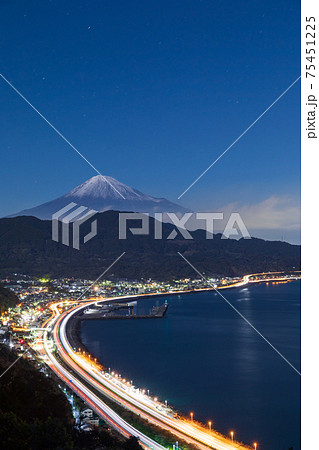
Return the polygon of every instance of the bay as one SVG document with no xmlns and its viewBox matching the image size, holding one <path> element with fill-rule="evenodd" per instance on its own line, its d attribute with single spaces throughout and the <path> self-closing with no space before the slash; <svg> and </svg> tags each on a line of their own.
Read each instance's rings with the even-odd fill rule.
<svg viewBox="0 0 319 450">
<path fill-rule="evenodd" d="M 84 321 L 81 330 L 81 339 L 90 352 L 106 367 L 110 367 L 125 378 L 132 380 L 136 386 L 150 390 L 150 394 L 165 400 L 176 409 L 186 415 L 193 412 L 196 419 L 206 423 L 210 420 L 218 431 L 229 435 L 230 430 L 234 430 L 236 438 L 248 444 L 258 441 L 258 450 L 268 450 L 300 449 L 300 377 L 255 330 L 250 327 L 216 292 L 205 292 L 181 295 L 142 299 L 138 301 L 137 313 L 146 313 L 155 305 L 160 305 L 167 299 L 169 306 L 166 316 L 162 319 L 110 320 Z M 224 297 L 286 358 L 300 372 L 300 281 L 287 283 L 250 285 L 243 288 L 220 291 Z"/>
</svg>

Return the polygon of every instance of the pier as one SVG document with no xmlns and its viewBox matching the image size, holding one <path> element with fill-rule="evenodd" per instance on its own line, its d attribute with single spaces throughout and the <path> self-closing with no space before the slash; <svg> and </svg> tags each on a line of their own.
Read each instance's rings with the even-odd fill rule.
<svg viewBox="0 0 319 450">
<path fill-rule="evenodd" d="M 109 308 L 103 308 L 103 307 L 98 310 L 94 309 L 84 311 L 82 314 L 76 317 L 80 320 L 117 320 L 142 319 L 163 318 L 167 311 L 168 307 L 168 303 L 166 301 L 164 304 L 158 307 L 154 306 L 153 307 L 149 314 L 135 314 L 134 305 L 130 304 L 117 304 L 109 305 Z M 117 314 L 116 311 L 120 309 L 125 309 L 128 308 L 128 314 Z"/>
</svg>

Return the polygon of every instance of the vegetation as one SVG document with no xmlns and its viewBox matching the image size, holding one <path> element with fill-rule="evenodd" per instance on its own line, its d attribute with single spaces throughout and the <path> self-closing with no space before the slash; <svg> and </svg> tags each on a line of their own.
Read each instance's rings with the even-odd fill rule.
<svg viewBox="0 0 319 450">
<path fill-rule="evenodd" d="M 9 308 L 11 308 L 15 306 L 19 303 L 19 299 L 18 298 L 10 289 L 6 289 L 1 283 L 0 286 L 0 313 L 6 312 L 5 311 Z"/>
<path fill-rule="evenodd" d="M 220 275 L 225 276 L 237 276 L 255 272 L 292 270 L 300 268 L 300 246 L 278 241 L 267 241 L 260 239 L 222 239 L 220 234 L 214 235 L 214 239 L 207 240 L 205 231 L 192 232 L 193 240 L 185 240 L 178 235 L 174 240 L 166 239 L 174 227 L 169 224 L 163 224 L 163 239 L 154 239 L 154 219 L 150 218 L 150 235 L 133 235 L 128 231 L 126 240 L 118 240 L 118 211 L 108 211 L 96 215 L 98 223 L 98 235 L 82 246 L 80 251 L 51 240 L 51 222 L 37 219 L 33 217 L 20 217 L 0 219 L 0 255 L 0 273 L 6 274 L 15 272 L 38 276 L 57 277 L 72 276 L 82 278 L 95 278 L 125 250 L 125 256 L 113 267 L 107 276 L 121 277 L 130 279 L 151 278 L 160 280 L 189 277 L 193 278 L 197 276 L 193 269 L 176 253 L 181 253 L 193 263 L 199 271 L 203 272 L 208 276 Z M 82 237 L 90 231 L 90 223 L 84 223 L 81 228 Z M 136 226 L 131 222 L 129 227 Z"/>
<path fill-rule="evenodd" d="M 126 440 L 116 433 L 105 429 L 98 429 L 91 432 L 82 432 L 75 429 L 70 405 L 62 392 L 54 381 L 38 370 L 31 361 L 20 358 L 0 380 L 0 437 L 1 447 L 10 450 L 17 450 L 23 448 L 27 450 L 71 450 L 84 449 L 89 450 L 102 449 L 119 450 L 137 450 L 141 448 L 136 439 L 132 438 Z M 0 371 L 1 375 L 16 359 L 17 354 L 0 344 Z"/>
<path fill-rule="evenodd" d="M 198 448 L 197 446 L 188 443 L 177 437 L 172 433 L 161 428 L 151 423 L 145 419 L 133 412 L 125 408 L 105 395 L 103 397 L 103 402 L 107 404 L 114 411 L 135 428 L 158 443 L 165 447 L 171 446 L 177 440 L 178 440 L 180 448 L 186 450 L 194 450 Z M 98 397 L 102 394 L 87 382 L 83 378 L 81 382 L 93 391 Z"/>
</svg>

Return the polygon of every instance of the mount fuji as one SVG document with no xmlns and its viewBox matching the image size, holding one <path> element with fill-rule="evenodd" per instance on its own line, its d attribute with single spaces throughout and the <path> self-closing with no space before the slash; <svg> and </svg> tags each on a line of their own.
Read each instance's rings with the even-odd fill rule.
<svg viewBox="0 0 319 450">
<path fill-rule="evenodd" d="M 170 212 L 183 214 L 190 211 L 164 198 L 157 198 L 144 194 L 137 190 L 124 184 L 109 176 L 98 175 L 89 179 L 76 187 L 66 194 L 53 200 L 32 208 L 23 210 L 15 214 L 10 215 L 9 217 L 26 216 L 33 216 L 43 220 L 52 220 L 52 215 L 72 202 L 82 206 L 88 207 L 99 212 L 110 210 L 148 213 L 152 215 L 156 212 L 164 213 Z"/>
</svg>

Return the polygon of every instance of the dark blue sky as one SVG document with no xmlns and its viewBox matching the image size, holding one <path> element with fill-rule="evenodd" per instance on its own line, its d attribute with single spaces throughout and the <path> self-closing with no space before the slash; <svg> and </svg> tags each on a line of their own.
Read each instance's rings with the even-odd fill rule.
<svg viewBox="0 0 319 450">
<path fill-rule="evenodd" d="M 22 1 L 0 1 L 1 51 L 1 73 L 35 105 L 100 171 L 153 196 L 166 197 L 174 201 L 194 179 L 224 151 L 300 74 L 300 5 L 298 0 L 221 1 L 207 0 L 134 1 L 106 0 Z M 300 81 L 181 199 L 180 203 L 193 209 L 215 210 L 231 203 L 250 209 L 274 198 L 275 209 L 289 208 L 288 215 L 297 213 L 299 200 L 300 144 Z M 1 142 L 2 158 L 0 184 L 2 195 L 0 215 L 6 215 L 58 197 L 96 173 L 26 104 L 20 99 L 4 81 L 0 79 L 1 113 Z M 279 218 L 280 234 L 291 226 Z"/>
</svg>

